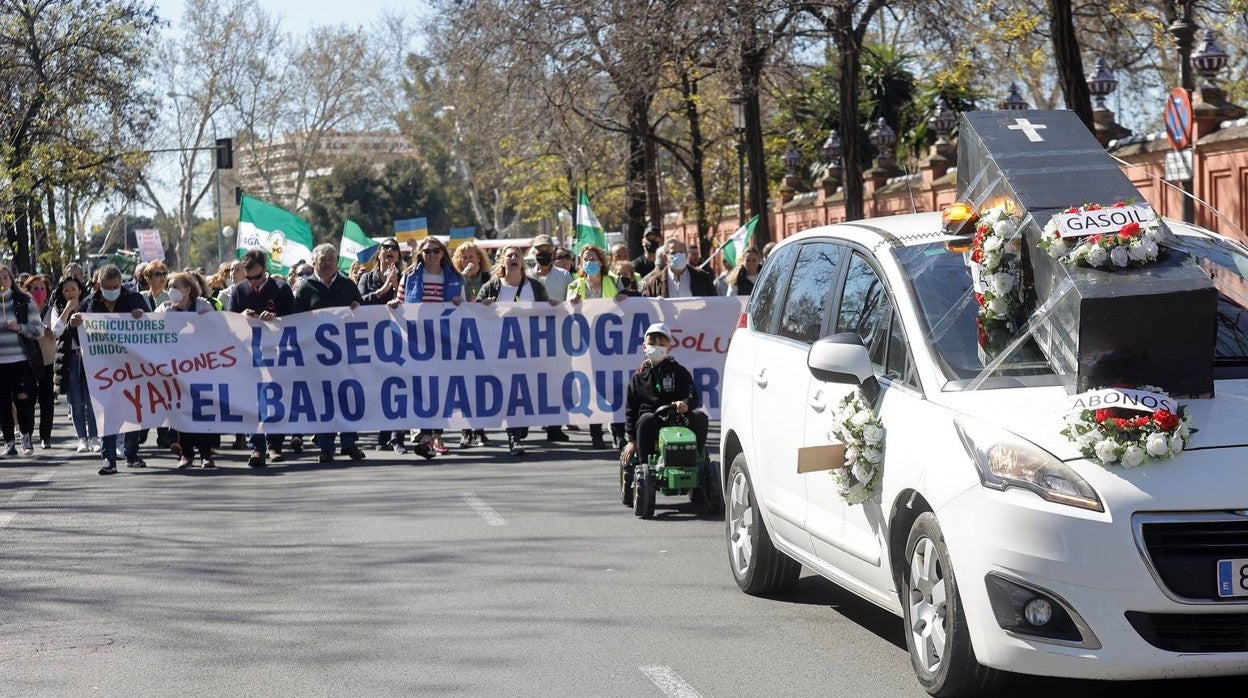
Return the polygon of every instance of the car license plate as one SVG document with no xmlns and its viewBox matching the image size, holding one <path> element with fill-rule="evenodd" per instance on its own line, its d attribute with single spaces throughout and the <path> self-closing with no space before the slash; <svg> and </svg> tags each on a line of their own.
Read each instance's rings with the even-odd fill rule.
<svg viewBox="0 0 1248 698">
<path fill-rule="evenodd" d="M 1248 596 L 1248 557 L 1239 559 L 1233 559 L 1219 560 L 1217 564 L 1218 591 L 1219 597 L 1235 597 Z"/>
</svg>

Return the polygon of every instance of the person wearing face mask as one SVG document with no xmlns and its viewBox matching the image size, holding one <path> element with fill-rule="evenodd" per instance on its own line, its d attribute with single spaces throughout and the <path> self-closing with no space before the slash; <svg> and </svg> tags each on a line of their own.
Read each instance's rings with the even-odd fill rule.
<svg viewBox="0 0 1248 698">
<path fill-rule="evenodd" d="M 688 420 L 690 429 L 694 431 L 699 449 L 704 449 L 709 426 L 707 414 L 696 410 L 699 405 L 698 394 L 690 372 L 669 355 L 676 343 L 672 334 L 665 323 L 654 323 L 647 328 L 643 345 L 645 359 L 630 379 L 626 400 L 626 419 L 625 426 L 628 442 L 621 454 L 622 468 L 635 452 L 642 463 L 647 462 L 656 445 L 660 427 L 664 425 L 655 414 L 660 407 L 669 405 Z"/>
<path fill-rule="evenodd" d="M 5 456 L 18 455 L 15 443 L 15 425 L 18 430 L 22 455 L 33 455 L 32 437 L 34 416 L 35 368 L 42 368 L 36 340 L 43 335 L 43 324 L 31 298 L 17 285 L 9 266 L 0 265 L 0 428 L 3 432 Z"/>
<path fill-rule="evenodd" d="M 359 277 L 357 285 L 363 305 L 382 305 L 396 299 L 404 268 L 401 246 L 395 238 L 386 238 L 381 244 L 376 256 L 377 262 L 375 268 L 364 273 Z M 391 449 L 397 454 L 406 454 L 408 450 L 403 442 L 403 432 L 386 430 L 378 432 L 378 450 Z"/>
<path fill-rule="evenodd" d="M 579 304 L 582 300 L 607 298 L 621 301 L 628 296 L 621 294 L 617 287 L 619 280 L 609 271 L 607 255 L 599 248 L 592 245 L 586 245 L 580 249 L 581 271 L 568 289 L 568 300 L 574 304 Z M 602 449 L 606 447 L 601 424 L 591 424 L 589 428 L 593 449 Z M 623 423 L 612 423 L 611 428 L 613 437 L 618 449 L 625 429 Z"/>
<path fill-rule="evenodd" d="M 244 281 L 233 286 L 228 306 L 232 311 L 266 323 L 271 322 L 278 317 L 293 313 L 294 299 L 290 286 L 278 276 L 268 275 L 268 255 L 264 250 L 252 249 L 246 252 L 242 258 L 244 269 Z M 266 435 L 259 433 L 251 436 L 252 450 L 247 463 L 252 468 L 265 468 L 269 461 L 276 462 L 284 459 L 282 451 L 285 439 L 282 435 Z M 262 326 L 263 331 L 273 331 L 268 326 Z M 267 443 L 267 455 L 264 449 Z"/>
<path fill-rule="evenodd" d="M 531 251 L 537 263 L 530 276 L 543 284 L 547 298 L 559 302 L 567 298 L 567 290 L 572 281 L 572 276 L 569 271 L 555 263 L 556 249 L 553 239 L 548 235 L 543 234 L 533 238 Z M 545 427 L 547 442 L 570 442 L 570 436 L 564 432 L 561 425 Z"/>
<path fill-rule="evenodd" d="M 69 321 L 87 295 L 79 278 L 67 274 L 58 285 L 50 302 L 52 309 L 51 328 L 57 339 L 57 355 L 54 371 L 57 392 L 65 396 L 70 408 L 70 415 L 78 440 L 76 452 L 98 451 L 101 445 L 96 430 L 95 420 L 88 394 L 86 375 L 82 364 L 81 345 L 78 330 L 69 326 Z"/>
<path fill-rule="evenodd" d="M 83 323 L 83 313 L 128 313 L 135 319 L 142 317 L 146 308 L 145 300 L 136 292 L 123 287 L 121 271 L 115 265 L 109 264 L 100 268 L 97 273 L 98 284 L 94 293 L 85 301 L 80 304 L 78 310 L 69 317 L 69 327 L 80 328 Z M 117 434 L 103 435 L 100 453 L 105 464 L 98 471 L 100 475 L 116 474 Z M 143 468 L 147 465 L 138 455 L 140 431 L 130 431 L 123 434 L 123 452 L 128 468 Z"/>
<path fill-rule="evenodd" d="M 643 254 L 631 261 L 635 271 L 642 279 L 653 271 L 657 265 L 657 254 L 662 244 L 662 236 L 659 230 L 652 226 L 646 229 L 642 242 Z"/>
<path fill-rule="evenodd" d="M 200 290 L 202 286 L 194 274 L 186 272 L 180 272 L 169 275 L 166 292 L 169 298 L 155 309 L 154 313 L 181 312 L 193 312 L 201 315 L 215 310 L 215 306 L 202 296 Z M 170 435 L 174 442 L 178 444 L 176 451 L 179 456 L 178 470 L 191 467 L 194 454 L 197 450 L 201 457 L 201 466 L 206 469 L 216 468 L 212 455 L 212 449 L 217 440 L 216 435 L 184 432 L 173 433 L 170 429 Z"/>
<path fill-rule="evenodd" d="M 24 290 L 29 294 L 37 307 L 44 330 L 38 341 L 43 362 L 41 372 L 36 376 L 37 392 L 37 402 L 39 410 L 39 440 L 41 449 L 50 449 L 55 412 L 54 368 L 56 357 L 56 339 L 50 327 L 51 321 L 52 307 L 49 302 L 50 282 L 46 276 L 38 274 L 27 279 L 23 285 Z"/>
<path fill-rule="evenodd" d="M 709 273 L 688 264 L 687 247 L 683 240 L 676 237 L 669 237 L 665 244 L 663 253 L 667 260 L 667 265 L 656 269 L 643 279 L 641 291 L 643 296 L 657 298 L 683 298 L 709 296 L 716 296 L 714 282 Z"/>
</svg>

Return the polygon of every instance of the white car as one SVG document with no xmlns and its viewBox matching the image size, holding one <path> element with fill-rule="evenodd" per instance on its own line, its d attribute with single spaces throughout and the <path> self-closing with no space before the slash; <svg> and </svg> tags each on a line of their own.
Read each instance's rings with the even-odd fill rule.
<svg viewBox="0 0 1248 698">
<path fill-rule="evenodd" d="M 793 586 L 802 565 L 904 619 L 912 663 L 922 686 L 934 696 L 988 691 L 1007 672 L 1078 678 L 1137 679 L 1248 674 L 1248 292 L 1219 296 L 1215 399 L 1183 400 L 1198 431 L 1178 457 L 1134 468 L 1106 467 L 1082 458 L 1078 447 L 1061 434 L 1071 398 L 1034 344 L 1007 360 L 997 375 L 982 379 L 969 270 L 961 254 L 948 251 L 939 214 L 913 214 L 817 228 L 783 240 L 770 255 L 728 352 L 724 374 L 721 448 L 727 504 L 727 543 L 732 572 L 742 591 L 760 596 Z M 847 504 L 828 470 L 798 473 L 799 450 L 832 443 L 830 414 L 843 397 L 862 385 L 887 431 L 879 492 L 863 504 Z M 1248 248 L 1182 223 L 1167 222 L 1193 255 L 1218 268 L 1230 289 L 1248 274 Z M 1219 595 L 1218 565 L 1234 564 L 1231 595 Z"/>
</svg>

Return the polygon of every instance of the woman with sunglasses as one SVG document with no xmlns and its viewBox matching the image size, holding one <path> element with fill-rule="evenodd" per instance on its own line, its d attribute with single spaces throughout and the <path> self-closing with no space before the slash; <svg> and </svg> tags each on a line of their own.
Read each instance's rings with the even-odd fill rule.
<svg viewBox="0 0 1248 698">
<path fill-rule="evenodd" d="M 47 276 L 37 273 L 25 281 L 23 288 L 35 303 L 45 330 L 38 341 L 43 362 L 42 371 L 36 375 L 37 392 L 36 397 L 39 410 L 39 440 L 41 449 L 51 449 L 51 437 L 53 428 L 55 395 L 54 388 L 54 365 L 56 357 L 56 345 L 55 338 L 49 326 L 51 321 L 50 282 Z"/>
<path fill-rule="evenodd" d="M 78 440 L 76 451 L 80 453 L 99 450 L 101 445 L 89 396 L 87 380 L 82 361 L 79 330 L 69 325 L 70 318 L 76 313 L 87 295 L 82 282 L 73 276 L 67 275 L 56 288 L 50 302 L 52 308 L 51 328 L 57 339 L 57 356 L 54 370 L 57 393 L 65 395 L 70 408 L 70 415 Z"/>
<path fill-rule="evenodd" d="M 450 302 L 458 305 L 463 302 L 463 280 L 451 263 L 448 248 L 434 236 L 427 236 L 419 241 L 414 263 L 403 275 L 395 298 L 386 304 L 392 308 L 397 308 L 404 303 L 438 302 Z M 413 438 L 416 453 L 426 458 L 450 453 L 442 441 L 442 429 L 419 429 L 420 439 Z"/>
<path fill-rule="evenodd" d="M 140 293 L 147 304 L 149 312 L 170 299 L 166 289 L 168 270 L 165 264 L 160 261 L 152 261 L 147 264 L 143 272 L 143 277 L 147 284 L 148 288 Z"/>
<path fill-rule="evenodd" d="M 587 245 L 581 248 L 579 255 L 580 271 L 568 290 L 568 300 L 575 305 L 586 299 L 611 299 L 621 301 L 628 296 L 619 291 L 620 280 L 609 271 L 609 261 L 605 252 L 599 246 Z M 595 422 L 589 428 L 593 449 L 606 449 L 602 425 Z M 611 430 L 614 442 L 618 448 L 623 448 L 620 444 L 625 434 L 624 423 L 611 423 Z"/>
</svg>

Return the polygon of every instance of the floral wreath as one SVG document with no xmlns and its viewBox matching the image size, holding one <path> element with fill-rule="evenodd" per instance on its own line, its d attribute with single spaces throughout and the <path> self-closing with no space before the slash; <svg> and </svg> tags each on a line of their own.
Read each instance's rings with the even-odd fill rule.
<svg viewBox="0 0 1248 698">
<path fill-rule="evenodd" d="M 1186 406 L 1179 406 L 1177 415 L 1165 409 L 1158 409 L 1149 414 L 1140 413 L 1117 408 L 1087 409 L 1067 418 L 1067 427 L 1060 432 L 1079 447 L 1082 455 L 1105 466 L 1116 464 L 1129 468 L 1136 467 L 1150 460 L 1165 460 L 1178 455 L 1184 450 L 1193 431 Z M 1169 397 L 1165 392 L 1154 386 L 1142 386 L 1137 389 Z"/>
<path fill-rule="evenodd" d="M 832 415 L 832 434 L 845 445 L 845 467 L 831 471 L 842 497 L 848 504 L 859 504 L 871 499 L 878 490 L 882 477 L 885 432 L 882 422 L 871 407 L 861 398 L 860 391 L 856 390 L 845 396 Z"/>
<path fill-rule="evenodd" d="M 1155 262 L 1158 256 L 1161 234 L 1157 220 L 1143 224 L 1133 222 L 1123 225 L 1116 234 L 1095 234 L 1084 238 L 1072 248 L 1059 231 L 1055 216 L 1048 221 L 1037 244 L 1052 257 L 1070 265 L 1114 270 L 1134 266 L 1143 266 Z M 1107 207 L 1096 204 L 1087 204 L 1068 208 L 1063 213 L 1075 213 L 1128 206 L 1127 202 L 1119 201 Z"/>
<path fill-rule="evenodd" d="M 1017 223 L 1007 211 L 1005 206 L 997 206 L 979 214 L 968 263 L 973 269 L 975 299 L 978 305 L 977 324 L 981 329 L 996 323 L 1011 323 L 1022 304 L 1022 274 L 1021 265 L 1022 239 Z"/>
</svg>

